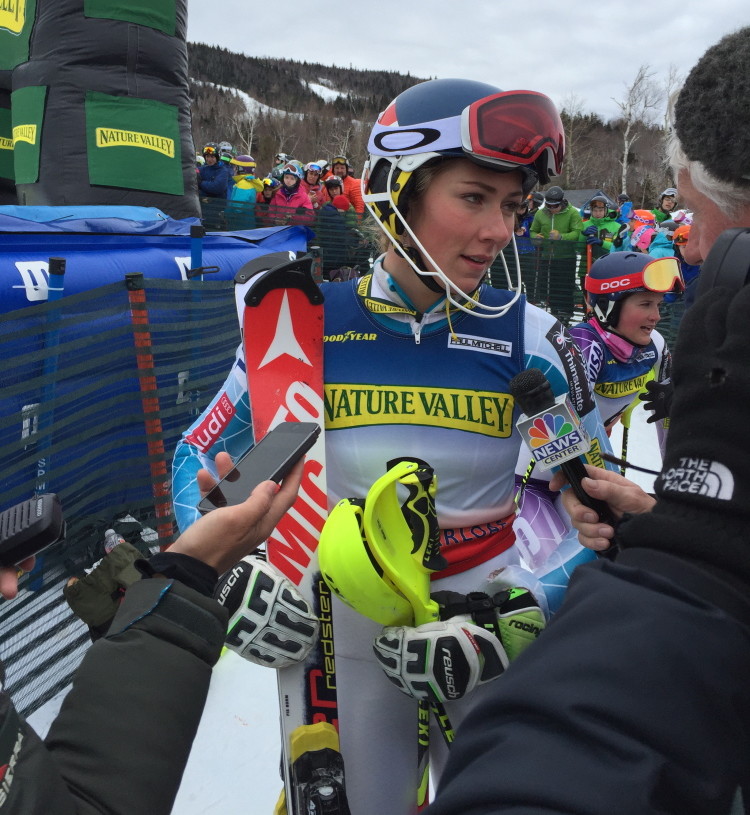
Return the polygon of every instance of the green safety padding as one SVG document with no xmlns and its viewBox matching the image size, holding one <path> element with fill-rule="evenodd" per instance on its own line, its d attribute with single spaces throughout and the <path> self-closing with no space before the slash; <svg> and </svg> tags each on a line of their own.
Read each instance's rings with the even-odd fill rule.
<svg viewBox="0 0 750 815">
<path fill-rule="evenodd" d="M 90 184 L 151 191 L 177 195 L 184 194 L 184 184 L 177 107 L 153 100 L 109 95 L 90 91 L 86 93 L 85 104 L 89 180 Z"/>
<path fill-rule="evenodd" d="M 176 28 L 175 0 L 128 0 L 127 4 L 119 0 L 85 0 L 84 7 L 84 14 L 88 17 L 117 20 L 139 24 L 156 29 L 173 36 Z"/>
<path fill-rule="evenodd" d="M 38 181 L 39 175 L 40 152 L 47 91 L 47 86 L 29 86 L 15 91 L 11 94 L 12 133 L 14 148 L 13 152 L 15 179 L 17 184 L 30 184 Z"/>
<path fill-rule="evenodd" d="M 0 71 L 9 71 L 29 59 L 29 40 L 35 17 L 36 9 L 36 0 L 0 0 Z"/>
</svg>

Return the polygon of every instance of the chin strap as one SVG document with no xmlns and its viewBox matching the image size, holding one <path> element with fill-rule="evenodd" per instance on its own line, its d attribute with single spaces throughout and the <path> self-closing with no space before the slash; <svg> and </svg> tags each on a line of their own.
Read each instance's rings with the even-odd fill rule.
<svg viewBox="0 0 750 815">
<path fill-rule="evenodd" d="M 415 247 L 406 247 L 399 243 L 396 248 L 399 253 L 408 258 L 423 272 L 427 272 L 427 268 L 421 255 Z M 412 270 L 416 277 L 433 293 L 445 294 L 445 286 L 441 285 L 439 281 L 431 275 L 421 275 L 414 268 Z"/>
</svg>

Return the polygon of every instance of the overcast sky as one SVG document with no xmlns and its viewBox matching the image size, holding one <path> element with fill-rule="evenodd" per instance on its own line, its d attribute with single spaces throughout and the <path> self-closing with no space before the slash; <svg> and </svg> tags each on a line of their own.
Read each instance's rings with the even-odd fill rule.
<svg viewBox="0 0 750 815">
<path fill-rule="evenodd" d="M 503 0 L 377 0 L 371 3 L 324 0 L 273 2 L 224 1 L 217 5 L 203 0 L 189 0 L 188 40 L 221 46 L 251 56 L 267 56 L 364 69 L 391 70 L 424 78 L 460 77 L 481 80 L 506 90 L 523 88 L 545 92 L 560 106 L 575 95 L 584 109 L 608 119 L 618 114 L 613 98 L 620 99 L 641 64 L 648 63 L 662 84 L 673 64 L 683 78 L 702 53 L 725 34 L 750 23 L 750 4 L 745 0 L 679 0 L 675 2 L 633 0 L 623 3 L 582 4 L 545 0 L 510 3 Z"/>
</svg>

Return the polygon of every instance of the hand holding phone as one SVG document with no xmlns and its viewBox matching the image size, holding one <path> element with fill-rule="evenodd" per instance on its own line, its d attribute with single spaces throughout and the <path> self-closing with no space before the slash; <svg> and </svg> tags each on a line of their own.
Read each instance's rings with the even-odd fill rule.
<svg viewBox="0 0 750 815">
<path fill-rule="evenodd" d="M 214 486 L 198 504 L 198 510 L 203 514 L 220 507 L 231 506 L 244 502 L 258 484 L 266 480 L 281 481 L 296 463 L 313 445 L 319 436 L 321 428 L 316 423 L 306 422 L 283 422 L 270 431 L 255 446 L 236 462 L 232 470 Z"/>
</svg>

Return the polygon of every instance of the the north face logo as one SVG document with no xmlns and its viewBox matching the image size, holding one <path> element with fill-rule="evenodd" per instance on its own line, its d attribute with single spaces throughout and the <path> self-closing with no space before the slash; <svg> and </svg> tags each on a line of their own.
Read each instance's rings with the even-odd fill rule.
<svg viewBox="0 0 750 815">
<path fill-rule="evenodd" d="M 734 490 L 734 479 L 730 470 L 721 463 L 705 459 L 691 458 L 680 458 L 680 467 L 673 467 L 660 475 L 660 484 L 663 492 L 686 493 L 724 500 L 731 500 Z"/>
</svg>

